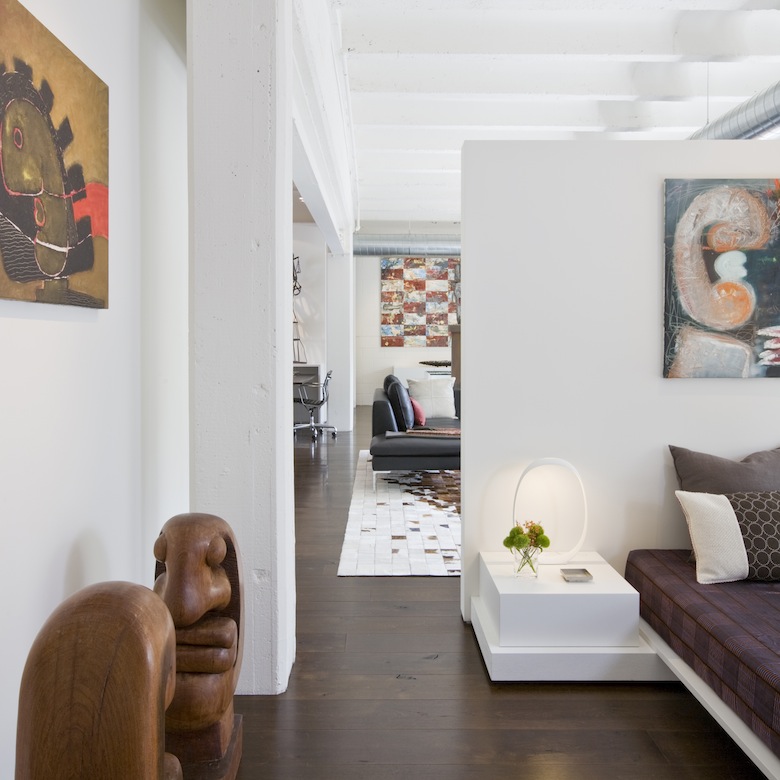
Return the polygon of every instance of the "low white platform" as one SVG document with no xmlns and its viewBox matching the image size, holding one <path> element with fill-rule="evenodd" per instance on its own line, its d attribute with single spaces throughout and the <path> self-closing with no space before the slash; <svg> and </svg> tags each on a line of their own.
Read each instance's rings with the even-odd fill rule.
<svg viewBox="0 0 780 780">
<path fill-rule="evenodd" d="M 780 780 L 780 759 L 770 749 L 742 720 L 702 679 L 643 619 L 640 623 L 640 632 L 679 679 L 763 773 L 772 780 Z"/>
<path fill-rule="evenodd" d="M 495 681 L 663 681 L 676 678 L 639 633 L 639 597 L 637 592 L 597 553 L 580 553 L 565 566 L 587 568 L 593 575 L 592 582 L 568 583 L 560 575 L 561 564 L 541 565 L 538 580 L 515 578 L 512 558 L 504 551 L 480 554 L 480 595 L 472 599 L 472 622 L 490 678 Z"/>
</svg>

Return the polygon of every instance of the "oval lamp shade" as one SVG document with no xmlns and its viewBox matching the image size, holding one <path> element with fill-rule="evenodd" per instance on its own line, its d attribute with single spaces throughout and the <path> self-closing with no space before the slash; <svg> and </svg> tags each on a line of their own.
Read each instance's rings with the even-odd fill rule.
<svg viewBox="0 0 780 780">
<path fill-rule="evenodd" d="M 570 550 L 563 552 L 551 552 L 544 550 L 540 558 L 540 563 L 549 564 L 567 563 L 580 551 L 584 543 L 588 528 L 588 512 L 584 486 L 576 468 L 570 462 L 557 458 L 540 458 L 531 462 L 524 470 L 518 480 L 513 501 L 512 516 L 512 522 L 515 523 L 518 497 L 523 480 L 532 470 L 546 466 L 556 466 L 564 468 L 573 474 L 579 486 L 582 497 L 583 516 L 581 533 L 577 542 Z"/>
</svg>

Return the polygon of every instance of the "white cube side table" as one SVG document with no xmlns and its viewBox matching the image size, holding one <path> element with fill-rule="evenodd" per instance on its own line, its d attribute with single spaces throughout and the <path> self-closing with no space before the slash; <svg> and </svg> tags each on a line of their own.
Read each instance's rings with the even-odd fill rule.
<svg viewBox="0 0 780 780">
<path fill-rule="evenodd" d="M 540 563 L 538 579 L 515 578 L 512 557 L 505 551 L 480 553 L 480 595 L 472 598 L 472 622 L 491 680 L 669 680 L 675 677 L 639 634 L 639 593 L 597 553 L 581 552 L 565 565 Z M 566 582 L 559 572 L 562 567 L 587 568 L 594 577 L 590 582 Z"/>
<path fill-rule="evenodd" d="M 591 554 L 577 556 L 564 566 L 586 567 L 594 577 L 589 582 L 567 582 L 560 574 L 561 564 L 547 565 L 540 562 L 538 579 L 516 578 L 511 557 L 485 554 L 480 557 L 480 593 L 489 610 L 498 617 L 498 643 L 502 646 L 592 646 L 597 647 L 620 646 L 639 646 L 639 593 L 607 563 Z"/>
</svg>

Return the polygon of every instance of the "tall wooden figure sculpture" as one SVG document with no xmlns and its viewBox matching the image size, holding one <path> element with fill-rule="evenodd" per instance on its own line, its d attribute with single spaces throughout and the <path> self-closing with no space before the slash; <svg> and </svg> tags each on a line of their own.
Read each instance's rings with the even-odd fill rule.
<svg viewBox="0 0 780 780">
<path fill-rule="evenodd" d="M 234 780 L 242 753 L 242 719 L 234 714 L 233 697 L 241 665 L 243 637 L 242 628 L 242 589 L 239 552 L 232 529 L 224 520 L 213 515 L 190 513 L 175 516 L 166 523 L 155 543 L 156 577 L 154 588 L 169 608 L 176 630 L 176 693 L 165 717 L 166 749 L 180 759 L 185 780 Z"/>
<path fill-rule="evenodd" d="M 47 620 L 33 643 L 25 667 L 20 688 L 15 780 L 70 780 L 75 777 L 96 780 L 170 780 L 183 778 L 177 758 L 164 753 L 164 710 L 173 697 L 175 678 L 175 634 L 172 619 L 162 600 L 147 587 L 125 582 L 105 582 L 85 588 L 62 603 Z"/>
</svg>

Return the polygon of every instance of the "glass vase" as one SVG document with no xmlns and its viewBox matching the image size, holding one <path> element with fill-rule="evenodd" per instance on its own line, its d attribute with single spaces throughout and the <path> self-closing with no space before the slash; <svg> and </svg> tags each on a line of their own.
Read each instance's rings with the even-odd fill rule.
<svg viewBox="0 0 780 780">
<path fill-rule="evenodd" d="M 538 577 L 538 568 L 539 564 L 538 559 L 542 548 L 531 546 L 518 549 L 513 549 L 513 553 L 515 561 L 515 576 L 519 578 L 532 579 Z"/>
</svg>

